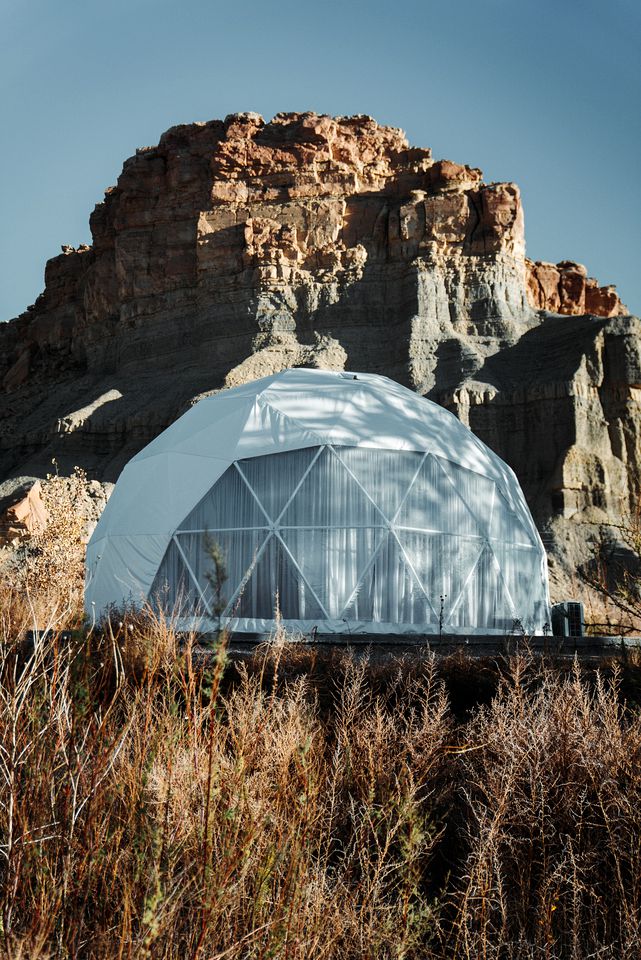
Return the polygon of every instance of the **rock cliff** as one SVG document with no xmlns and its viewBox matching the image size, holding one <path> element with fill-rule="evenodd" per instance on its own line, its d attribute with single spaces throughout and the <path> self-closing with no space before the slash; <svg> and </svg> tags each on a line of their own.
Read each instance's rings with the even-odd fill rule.
<svg viewBox="0 0 641 960">
<path fill-rule="evenodd" d="M 638 495 L 641 460 L 641 323 L 628 315 L 613 286 L 600 287 L 577 262 L 534 263 L 525 257 L 523 212 L 517 185 L 483 182 L 481 170 L 432 157 L 429 149 L 410 147 L 402 132 L 363 116 L 334 118 L 312 114 L 279 114 L 269 123 L 247 112 L 207 123 L 175 127 L 125 162 L 121 176 L 91 215 L 92 246 L 64 249 L 46 265 L 44 294 L 19 318 L 0 327 L 1 430 L 0 437 L 0 495 L 25 476 L 43 476 L 55 455 L 61 470 L 79 464 L 99 480 L 114 481 L 128 458 L 201 395 L 297 364 L 382 372 L 449 407 L 512 465 L 519 476 L 560 572 L 572 569 L 591 530 L 620 515 Z"/>
</svg>

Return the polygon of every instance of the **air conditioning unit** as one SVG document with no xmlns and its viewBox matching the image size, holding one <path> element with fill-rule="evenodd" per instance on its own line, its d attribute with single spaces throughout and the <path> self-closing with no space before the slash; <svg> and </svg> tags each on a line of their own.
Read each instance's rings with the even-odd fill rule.
<svg viewBox="0 0 641 960">
<path fill-rule="evenodd" d="M 552 606 L 552 628 L 554 636 L 578 638 L 584 636 L 585 632 L 584 610 L 582 602 L 577 601 L 565 601 Z"/>
</svg>

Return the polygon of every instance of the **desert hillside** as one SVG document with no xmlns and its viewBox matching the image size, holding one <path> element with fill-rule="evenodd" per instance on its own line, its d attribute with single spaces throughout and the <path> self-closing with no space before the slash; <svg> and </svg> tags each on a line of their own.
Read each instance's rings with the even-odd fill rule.
<svg viewBox="0 0 641 960">
<path fill-rule="evenodd" d="M 430 149 L 410 146 L 402 132 L 363 116 L 333 118 L 311 114 L 279 114 L 269 122 L 246 112 L 206 123 L 174 127 L 125 162 L 121 175 L 91 216 L 92 246 L 69 248 L 46 264 L 44 293 L 20 317 L 0 327 L 1 492 L 8 495 L 27 478 L 44 476 L 55 457 L 63 474 L 80 465 L 92 480 L 114 482 L 128 459 L 201 395 L 298 365 L 381 372 L 450 408 L 516 470 L 551 556 L 553 589 L 562 594 L 571 588 L 571 575 L 604 525 L 624 515 L 638 497 L 641 455 L 641 322 L 628 314 L 612 286 L 600 286 L 579 263 L 533 263 L 525 257 L 524 218 L 517 185 L 484 182 L 480 169 L 432 157 Z"/>
</svg>

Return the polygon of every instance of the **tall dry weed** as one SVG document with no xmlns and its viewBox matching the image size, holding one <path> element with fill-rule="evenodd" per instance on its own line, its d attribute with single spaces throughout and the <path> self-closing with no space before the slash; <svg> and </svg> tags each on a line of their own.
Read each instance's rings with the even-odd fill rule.
<svg viewBox="0 0 641 960">
<path fill-rule="evenodd" d="M 532 678 L 530 665 L 517 657 L 492 706 L 480 710 L 466 729 L 464 763 L 467 859 L 460 886 L 452 896 L 458 954 L 471 957 L 630 957 L 639 956 L 641 889 L 641 720 L 638 713 L 626 713 L 619 694 L 617 669 L 607 683 L 598 672 L 593 685 L 586 682 L 577 663 L 572 674 L 564 678 L 547 668 Z"/>
</svg>

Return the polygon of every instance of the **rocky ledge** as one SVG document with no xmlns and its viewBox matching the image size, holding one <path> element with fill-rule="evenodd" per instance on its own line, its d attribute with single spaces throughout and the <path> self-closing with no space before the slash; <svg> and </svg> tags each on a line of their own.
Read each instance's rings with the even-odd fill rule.
<svg viewBox="0 0 641 960">
<path fill-rule="evenodd" d="M 579 263 L 564 261 L 556 265 L 525 259 L 524 218 L 517 185 L 485 182 L 479 169 L 432 157 L 430 149 L 411 147 L 402 132 L 363 116 L 335 118 L 313 114 L 279 114 L 267 123 L 257 114 L 243 112 L 218 121 L 174 127 L 125 162 L 121 176 L 91 215 L 92 246 L 65 247 L 46 265 L 44 294 L 21 317 L 1 326 L 0 473 L 5 493 L 25 478 L 45 475 L 54 455 L 62 470 L 79 464 L 95 479 L 114 482 L 127 459 L 201 395 L 296 365 L 382 372 L 449 407 L 515 468 L 549 547 L 559 576 L 572 570 L 599 525 L 619 518 L 638 497 L 641 459 L 641 323 L 628 315 L 613 286 L 600 286 Z"/>
</svg>

